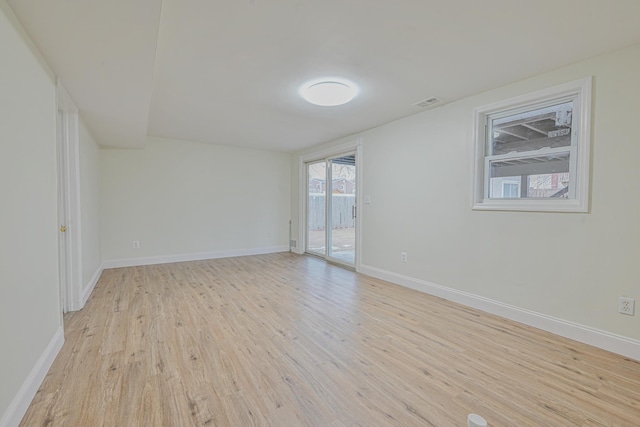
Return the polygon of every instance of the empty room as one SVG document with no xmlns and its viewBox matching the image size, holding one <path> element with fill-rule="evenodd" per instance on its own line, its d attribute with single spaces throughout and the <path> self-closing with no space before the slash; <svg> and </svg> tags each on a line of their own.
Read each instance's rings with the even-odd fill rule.
<svg viewBox="0 0 640 427">
<path fill-rule="evenodd" d="M 89 1 L 0 0 L 0 170 L 3 207 L 0 216 L 0 427 L 273 426 L 281 427 L 426 426 L 640 426 L 640 193 L 640 138 L 635 127 L 640 117 L 640 3 L 636 0 L 411 0 L 403 1 L 219 0 L 139 0 Z"/>
</svg>

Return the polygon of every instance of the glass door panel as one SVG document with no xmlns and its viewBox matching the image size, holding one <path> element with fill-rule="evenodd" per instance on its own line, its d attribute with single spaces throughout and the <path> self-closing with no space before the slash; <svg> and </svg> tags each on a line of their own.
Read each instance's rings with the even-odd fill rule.
<svg viewBox="0 0 640 427">
<path fill-rule="evenodd" d="M 352 154 L 329 160 L 330 167 L 331 195 L 328 209 L 329 213 L 327 240 L 332 243 L 328 246 L 328 257 L 350 264 L 355 264 L 356 230 L 356 174 L 355 155 Z"/>
<path fill-rule="evenodd" d="M 326 191 L 327 168 L 325 160 L 307 164 L 307 240 L 306 238 L 307 245 L 306 250 L 308 252 L 323 256 L 327 256 L 326 243 L 327 239 L 326 234 L 326 212 L 327 208 Z"/>
</svg>

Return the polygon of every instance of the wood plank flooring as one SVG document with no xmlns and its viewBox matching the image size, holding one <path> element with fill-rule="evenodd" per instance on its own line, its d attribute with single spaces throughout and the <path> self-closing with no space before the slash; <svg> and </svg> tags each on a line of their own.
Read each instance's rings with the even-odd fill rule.
<svg viewBox="0 0 640 427">
<path fill-rule="evenodd" d="M 467 413 L 479 413 L 493 426 L 640 426 L 640 363 L 504 319 L 333 266 L 318 259 L 285 253 L 248 257 L 105 270 L 85 309 L 65 316 L 66 342 L 20 426 L 134 426 L 330 426 L 466 426 Z"/>
</svg>

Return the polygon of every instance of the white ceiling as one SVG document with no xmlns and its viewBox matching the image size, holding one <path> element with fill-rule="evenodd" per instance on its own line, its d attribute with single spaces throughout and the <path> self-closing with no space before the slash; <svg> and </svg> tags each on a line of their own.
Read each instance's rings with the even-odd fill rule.
<svg viewBox="0 0 640 427">
<path fill-rule="evenodd" d="M 143 147 L 147 135 L 212 143 L 291 151 L 361 131 L 422 111 L 415 103 L 435 95 L 449 102 L 640 41 L 640 1 L 636 0 L 321 0 L 120 0 L 98 1 L 76 0 L 8 0 L 18 17 L 79 108 L 85 121 L 102 146 Z M 358 83 L 361 94 L 347 106 L 317 107 L 301 99 L 296 91 L 304 81 L 323 76 L 340 76 Z"/>
</svg>

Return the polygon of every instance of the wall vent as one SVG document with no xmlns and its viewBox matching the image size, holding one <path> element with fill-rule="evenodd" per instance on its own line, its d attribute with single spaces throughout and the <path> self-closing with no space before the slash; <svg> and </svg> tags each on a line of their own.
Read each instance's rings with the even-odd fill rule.
<svg viewBox="0 0 640 427">
<path fill-rule="evenodd" d="M 442 101 L 440 98 L 436 97 L 431 97 L 429 98 L 424 100 L 417 103 L 413 105 L 423 108 L 429 107 L 441 102 Z"/>
</svg>

